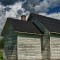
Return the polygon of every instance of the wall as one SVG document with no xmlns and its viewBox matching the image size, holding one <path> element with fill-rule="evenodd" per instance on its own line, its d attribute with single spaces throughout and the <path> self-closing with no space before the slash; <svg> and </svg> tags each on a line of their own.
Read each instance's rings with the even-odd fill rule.
<svg viewBox="0 0 60 60">
<path fill-rule="evenodd" d="M 48 30 L 46 28 L 37 18 L 33 16 L 33 19 L 32 17 L 31 22 L 35 23 L 33 24 L 36 25 L 41 32 L 42 32 L 43 36 L 43 40 L 41 41 L 42 47 L 41 46 L 42 50 L 42 54 L 43 58 L 41 59 L 46 60 L 50 60 L 50 35 L 49 37 L 50 34 Z"/>
<path fill-rule="evenodd" d="M 4 60 L 6 58 L 8 60 L 16 60 L 16 41 L 17 39 L 16 34 L 14 30 L 14 29 L 11 24 L 9 24 L 6 30 L 6 33 L 4 35 Z"/>
<path fill-rule="evenodd" d="M 17 39 L 17 48 L 18 60 L 42 60 L 41 49 L 41 38 L 39 37 L 40 38 L 29 36 L 31 37 L 29 37 L 25 35 L 26 36 L 18 36 Z"/>
<path fill-rule="evenodd" d="M 42 47 L 42 52 L 43 60 L 50 60 L 50 40 L 49 33 L 46 31 L 43 36 Z"/>
<path fill-rule="evenodd" d="M 51 36 L 50 39 L 50 48 L 51 56 L 51 60 L 60 60 L 60 37 L 55 36 Z"/>
</svg>

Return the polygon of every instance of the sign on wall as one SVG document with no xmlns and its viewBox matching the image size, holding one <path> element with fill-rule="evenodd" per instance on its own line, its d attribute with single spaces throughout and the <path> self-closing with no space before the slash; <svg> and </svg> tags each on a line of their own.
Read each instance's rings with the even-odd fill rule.
<svg viewBox="0 0 60 60">
<path fill-rule="evenodd" d="M 23 37 L 19 37 L 18 35 L 17 45 L 17 49 L 18 53 L 17 51 L 18 56 L 18 60 L 41 60 L 42 59 L 41 50 L 41 43 L 40 38 L 35 38 Z"/>
</svg>

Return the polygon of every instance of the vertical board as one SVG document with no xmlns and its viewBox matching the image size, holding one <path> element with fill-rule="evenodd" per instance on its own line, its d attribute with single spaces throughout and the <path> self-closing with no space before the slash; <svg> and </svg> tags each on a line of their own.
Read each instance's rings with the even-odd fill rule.
<svg viewBox="0 0 60 60">
<path fill-rule="evenodd" d="M 26 37 L 22 37 L 18 36 L 17 41 L 17 49 L 18 53 L 17 51 L 18 56 L 18 60 L 41 60 L 42 59 L 41 50 L 41 42 L 40 38 L 36 38 Z"/>
</svg>

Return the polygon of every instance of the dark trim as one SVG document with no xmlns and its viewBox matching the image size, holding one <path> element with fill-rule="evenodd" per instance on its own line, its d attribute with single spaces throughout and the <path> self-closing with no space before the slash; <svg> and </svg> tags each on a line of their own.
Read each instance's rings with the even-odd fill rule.
<svg viewBox="0 0 60 60">
<path fill-rule="evenodd" d="M 29 37 L 38 38 L 42 37 L 42 35 L 38 35 L 32 34 L 20 33 L 16 33 L 17 35 L 18 37 L 18 35 L 22 37 Z"/>
<path fill-rule="evenodd" d="M 39 31 L 43 34 L 44 34 L 44 32 L 38 28 L 34 22 L 32 22 Z"/>
<path fill-rule="evenodd" d="M 51 32 L 50 37 L 56 37 L 60 38 L 60 34 L 52 33 Z"/>
</svg>

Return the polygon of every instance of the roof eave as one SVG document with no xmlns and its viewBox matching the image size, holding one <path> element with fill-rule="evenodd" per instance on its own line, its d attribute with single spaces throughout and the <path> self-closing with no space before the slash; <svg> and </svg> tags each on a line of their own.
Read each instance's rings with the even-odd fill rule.
<svg viewBox="0 0 60 60">
<path fill-rule="evenodd" d="M 59 32 L 50 32 L 50 34 L 60 34 Z"/>
<path fill-rule="evenodd" d="M 43 35 L 41 34 L 35 33 L 23 32 L 15 31 L 16 33 L 20 33 L 25 34 L 23 33 L 27 34 L 36 35 Z"/>
</svg>

